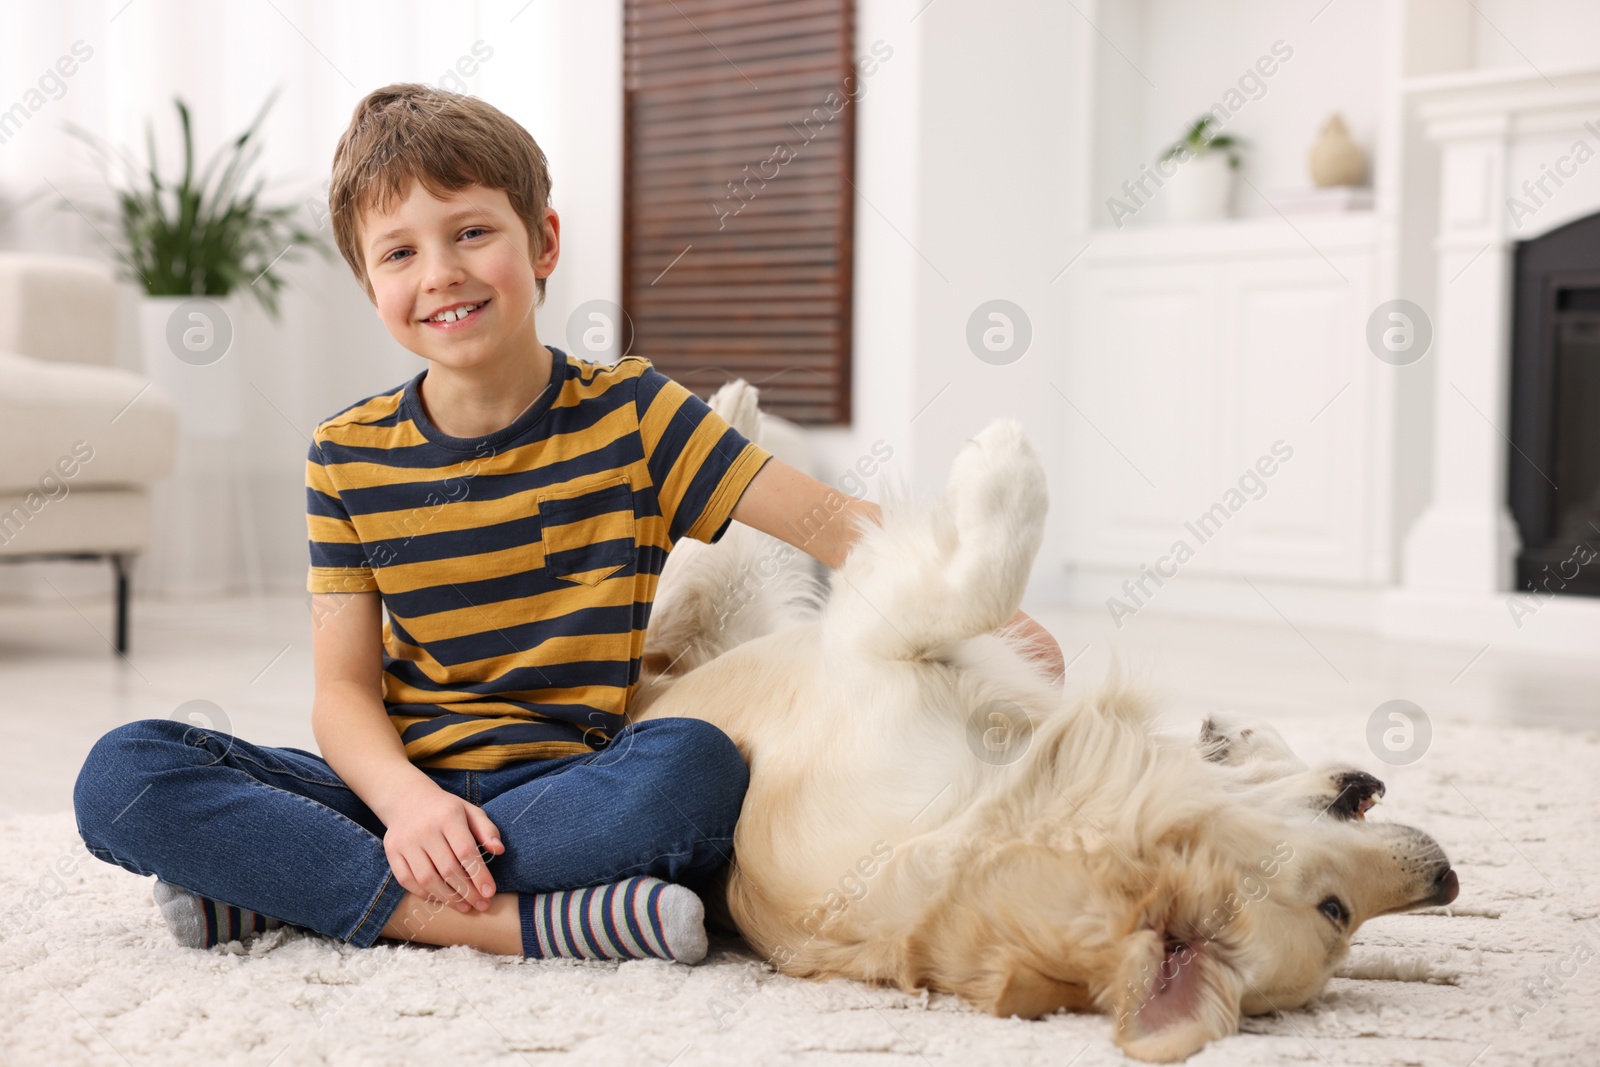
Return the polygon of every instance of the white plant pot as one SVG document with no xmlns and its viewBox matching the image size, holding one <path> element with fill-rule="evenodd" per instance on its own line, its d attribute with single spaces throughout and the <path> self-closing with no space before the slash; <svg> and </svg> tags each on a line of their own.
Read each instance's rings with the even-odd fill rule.
<svg viewBox="0 0 1600 1067">
<path fill-rule="evenodd" d="M 1222 152 L 1210 152 L 1179 164 L 1177 171 L 1167 182 L 1164 190 L 1168 222 L 1177 223 L 1205 222 L 1226 218 L 1233 189 L 1234 170 L 1228 165 L 1227 155 Z"/>
<path fill-rule="evenodd" d="M 236 292 L 226 297 L 140 296 L 138 312 L 142 361 L 147 377 L 174 397 L 180 412 L 180 434 L 193 438 L 233 437 L 241 419 L 240 404 L 243 315 L 239 303 L 249 295 Z"/>
<path fill-rule="evenodd" d="M 261 588 L 261 567 L 246 469 L 243 392 L 250 376 L 245 341 L 261 344 L 262 321 L 251 294 L 237 292 L 226 297 L 139 296 L 137 312 L 142 362 L 146 376 L 176 400 L 180 418 L 177 462 L 171 475 L 152 486 L 151 544 L 139 566 L 142 592 L 175 599 L 224 595 L 246 586 L 254 592 Z"/>
</svg>

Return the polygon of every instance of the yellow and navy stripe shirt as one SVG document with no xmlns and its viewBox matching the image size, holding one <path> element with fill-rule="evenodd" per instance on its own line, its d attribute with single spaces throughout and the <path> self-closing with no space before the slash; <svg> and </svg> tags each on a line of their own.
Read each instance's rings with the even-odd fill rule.
<svg viewBox="0 0 1600 1067">
<path fill-rule="evenodd" d="M 736 500 L 771 454 L 739 433 L 697 397 L 635 355 L 605 366 L 552 349 L 552 375 L 546 390 L 511 425 L 481 438 L 444 435 L 427 417 L 418 394 L 426 369 L 401 387 L 357 402 L 316 427 L 307 462 L 309 592 L 379 592 L 384 606 L 382 697 L 411 763 L 422 767 L 484 769 L 602 749 L 623 725 L 624 713 L 638 686 L 645 634 L 658 579 L 670 548 L 684 536 L 714 544 L 727 529 Z"/>
</svg>

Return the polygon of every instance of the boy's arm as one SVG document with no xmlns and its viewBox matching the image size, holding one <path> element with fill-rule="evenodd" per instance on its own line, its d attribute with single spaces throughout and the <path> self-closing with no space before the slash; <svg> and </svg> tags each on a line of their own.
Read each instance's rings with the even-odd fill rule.
<svg viewBox="0 0 1600 1067">
<path fill-rule="evenodd" d="M 389 720 L 382 698 L 382 661 L 381 598 L 377 592 L 313 594 L 313 653 L 315 676 L 312 728 L 321 753 L 335 772 L 387 826 L 392 823 L 391 814 L 409 790 L 424 787 L 436 789 L 436 783 L 407 759 L 401 738 Z"/>
<path fill-rule="evenodd" d="M 846 512 L 861 513 L 881 526 L 881 509 L 874 503 L 847 496 L 774 457 L 766 461 L 744 490 L 731 513 L 732 518 L 788 543 L 835 569 L 843 563 L 857 535 L 850 522 L 840 521 Z M 1051 634 L 1020 609 L 1000 630 L 1016 630 L 1033 644 L 1035 655 L 1058 680 L 1066 671 L 1061 651 Z M 808 528 L 816 531 L 809 538 L 800 532 Z"/>
</svg>

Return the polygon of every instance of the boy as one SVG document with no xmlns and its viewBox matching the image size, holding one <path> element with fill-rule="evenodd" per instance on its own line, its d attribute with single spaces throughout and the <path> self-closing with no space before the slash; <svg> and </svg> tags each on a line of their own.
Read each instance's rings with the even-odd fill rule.
<svg viewBox="0 0 1600 1067">
<path fill-rule="evenodd" d="M 400 83 L 361 100 L 335 152 L 329 204 L 337 243 L 389 332 L 429 366 L 404 385 L 359 401 L 317 426 L 306 464 L 316 685 L 312 724 L 323 757 L 155 719 L 126 724 L 98 741 L 79 777 L 75 798 L 80 833 L 96 856 L 158 879 L 154 893 L 180 943 L 203 947 L 289 922 L 366 947 L 380 936 L 534 957 L 665 958 L 694 964 L 707 950 L 700 891 L 727 860 L 748 773 L 734 744 L 710 723 L 677 717 L 627 724 L 656 581 L 672 544 L 686 536 L 715 543 L 734 518 L 788 541 L 833 567 L 849 551 L 845 523 L 827 523 L 804 543 L 791 540 L 833 490 L 778 461 L 638 356 L 606 368 L 541 344 L 534 317 L 561 248 L 545 158 L 525 129 L 473 97 Z M 1053 641 L 1019 612 L 1014 621 L 1055 651 Z"/>
</svg>

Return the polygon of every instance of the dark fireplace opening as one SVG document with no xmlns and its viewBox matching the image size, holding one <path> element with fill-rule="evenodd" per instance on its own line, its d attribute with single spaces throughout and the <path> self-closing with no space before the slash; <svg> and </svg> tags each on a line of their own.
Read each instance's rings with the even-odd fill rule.
<svg viewBox="0 0 1600 1067">
<path fill-rule="evenodd" d="M 1511 381 L 1511 447 L 1508 459 L 1508 502 L 1523 540 L 1516 567 L 1516 589 L 1600 597 L 1600 215 L 1593 215 L 1516 246 Z"/>
</svg>

